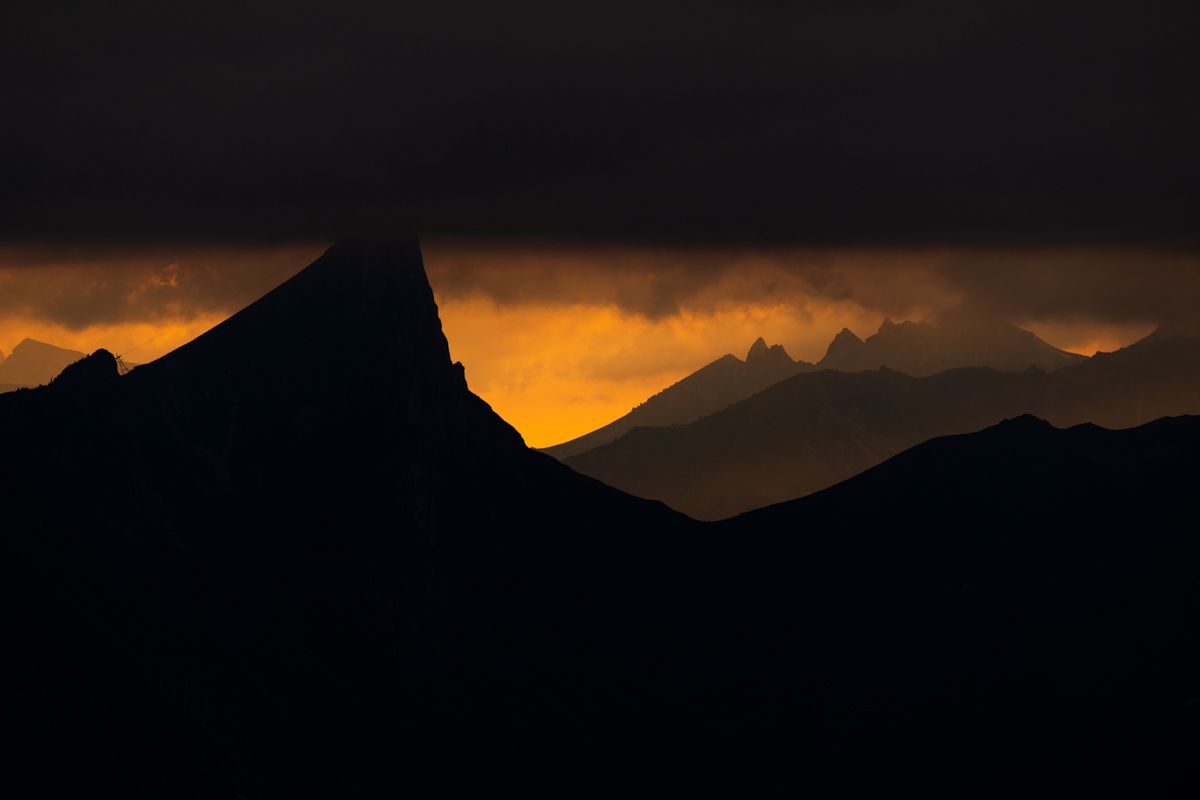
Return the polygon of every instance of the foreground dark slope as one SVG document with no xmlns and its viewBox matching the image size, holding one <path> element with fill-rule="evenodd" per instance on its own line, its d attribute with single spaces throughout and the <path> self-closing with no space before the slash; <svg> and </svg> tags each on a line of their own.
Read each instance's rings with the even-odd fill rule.
<svg viewBox="0 0 1200 800">
<path fill-rule="evenodd" d="M 848 374 L 825 370 L 790 378 L 722 411 L 684 426 L 634 429 L 616 441 L 567 460 L 572 468 L 636 495 L 656 499 L 699 519 L 717 519 L 826 488 L 928 438 L 980 429 L 1003 419 L 1030 412 L 1061 426 L 1092 422 L 1109 427 L 1130 427 L 1164 416 L 1200 412 L 1200 339 L 1159 332 L 1134 345 L 1048 374 L 1039 370 L 1011 373 L 979 368 L 953 370 L 919 378 L 886 369 Z"/>
<path fill-rule="evenodd" d="M 1023 793 L 1064 793 L 1062 787 L 1186 797 L 1200 787 L 1193 757 L 1200 742 L 1200 541 L 1195 531 L 1195 486 L 1200 473 L 1200 417 L 1166 418 L 1135 429 L 1112 431 L 1085 424 L 1064 431 L 1027 415 L 977 433 L 932 440 L 825 492 L 737 517 L 720 527 L 734 541 L 751 542 L 741 559 L 739 579 L 764 588 L 759 601 L 789 608 L 788 632 L 805 650 L 795 678 L 813 689 L 803 712 L 827 733 L 819 747 L 848 770 L 865 768 L 853 752 L 878 754 L 870 767 L 891 775 L 962 775 L 962 796 L 1021 787 Z"/>
<path fill-rule="evenodd" d="M 831 492 L 720 525 L 703 525 L 603 486 L 525 448 L 516 433 L 467 390 L 460 367 L 451 363 L 415 244 L 336 248 L 280 289 L 187 347 L 121 378 L 103 352 L 71 367 L 51 387 L 0 397 L 0 420 L 11 443 L 0 468 L 5 503 L 3 628 L 14 654 L 5 731 L 17 742 L 5 780 L 36 779 L 41 794 L 220 797 L 385 796 L 517 774 L 522 784 L 586 761 L 555 787 L 573 792 L 653 766 L 677 788 L 725 770 L 815 792 L 903 786 L 965 795 L 1115 785 L 1124 777 L 1186 787 L 1200 683 L 1196 537 L 1173 521 L 1193 515 L 1197 421 L 1167 420 L 1134 432 L 1059 431 L 1028 421 L 923 446 Z M 44 476 L 81 488 L 68 505 Z"/>
</svg>

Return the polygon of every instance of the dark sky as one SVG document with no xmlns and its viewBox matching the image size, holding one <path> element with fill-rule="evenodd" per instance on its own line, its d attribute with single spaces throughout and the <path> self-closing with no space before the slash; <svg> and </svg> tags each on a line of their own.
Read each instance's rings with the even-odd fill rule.
<svg viewBox="0 0 1200 800">
<path fill-rule="evenodd" d="M 1200 114 L 1196 84 L 1200 69 L 1196 3 L 914 2 L 571 2 L 301 3 L 91 3 L 4 3 L 0 15 L 0 237 L 11 240 L 204 238 L 311 239 L 413 223 L 427 236 L 543 237 L 566 241 L 680 244 L 1071 243 L 1194 244 L 1200 212 Z"/>
</svg>

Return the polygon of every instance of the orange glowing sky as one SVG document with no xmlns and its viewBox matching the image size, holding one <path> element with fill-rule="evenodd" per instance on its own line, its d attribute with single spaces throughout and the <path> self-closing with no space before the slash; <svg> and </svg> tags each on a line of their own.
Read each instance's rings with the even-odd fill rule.
<svg viewBox="0 0 1200 800">
<path fill-rule="evenodd" d="M 896 319 L 921 319 L 952 298 L 922 265 L 929 253 L 893 253 L 886 258 L 906 265 L 905 270 L 839 273 L 839 283 L 798 283 L 793 273 L 778 268 L 778 255 L 743 252 L 694 271 L 689 262 L 708 257 L 686 252 L 547 249 L 496 251 L 484 246 L 434 245 L 423 248 L 453 358 L 464 363 L 470 386 L 520 431 L 531 446 L 547 446 L 578 436 L 617 418 L 654 393 L 727 352 L 742 357 L 756 336 L 784 345 L 793 358 L 817 361 L 834 335 L 844 326 L 865 337 L 876 330 L 885 314 L 877 297 L 904 297 L 886 309 Z M 0 349 L 7 353 L 25 336 L 85 352 L 104 346 L 134 363 L 146 363 L 197 336 L 313 259 L 322 245 L 298 245 L 281 248 L 202 248 L 184 255 L 146 251 L 134 257 L 114 256 L 121 268 L 83 265 L 59 256 L 38 267 L 5 268 L 29 256 L 0 253 L 0 303 Z M 1087 354 L 1121 347 L 1153 330 L 1153 322 L 1043 316 L 1018 321 L 1058 347 Z M 120 304 L 111 314 L 95 305 Z"/>
</svg>

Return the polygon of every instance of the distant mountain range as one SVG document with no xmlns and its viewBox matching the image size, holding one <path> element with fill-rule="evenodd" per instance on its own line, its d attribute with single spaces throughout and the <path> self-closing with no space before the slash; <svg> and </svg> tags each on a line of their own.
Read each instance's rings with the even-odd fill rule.
<svg viewBox="0 0 1200 800">
<path fill-rule="evenodd" d="M 1130 427 L 1167 415 L 1200 413 L 1200 338 L 1157 334 L 1115 353 L 1099 355 L 1048 374 L 1034 367 L 1021 373 L 965 367 L 918 378 L 889 369 L 850 373 L 825 370 L 794 376 L 726 409 L 686 425 L 636 428 L 612 443 L 566 459 L 571 468 L 635 495 L 659 500 L 698 519 L 718 519 L 826 488 L 928 438 L 976 430 L 1008 417 L 1030 412 L 1062 426 L 1090 422 L 1112 427 Z"/>
<path fill-rule="evenodd" d="M 769 346 L 761 336 L 752 344 L 744 361 L 729 353 L 723 356 L 653 396 L 624 416 L 590 433 L 542 451 L 562 460 L 613 441 L 636 426 L 661 426 L 688 422 L 713 413 L 793 375 L 816 369 L 813 364 L 793 360 L 780 344 Z"/>
<path fill-rule="evenodd" d="M 579 438 L 542 450 L 563 461 L 613 441 L 637 426 L 657 427 L 689 423 L 723 409 L 793 375 L 827 368 L 849 372 L 877 369 L 882 366 L 920 377 L 953 368 L 977 366 L 1009 371 L 1022 371 L 1032 366 L 1049 372 L 1082 361 L 1085 357 L 1054 348 L 1030 332 L 1004 322 L 953 315 L 936 324 L 884 321 L 877 333 L 863 341 L 848 329 L 843 329 L 830 344 L 823 359 L 816 364 L 792 360 L 780 344 L 768 347 L 762 338 L 754 342 L 744 362 L 729 353 L 655 395 L 624 416 Z"/>
<path fill-rule="evenodd" d="M 6 358 L 0 352 L 0 393 L 26 387 L 30 387 L 48 384 L 68 365 L 85 357 L 83 353 L 61 348 L 31 339 L 27 338 L 14 347 L 12 354 Z"/>
<path fill-rule="evenodd" d="M 833 340 L 818 367 L 848 372 L 871 370 L 885 367 L 914 376 L 925 376 L 960 367 L 988 367 L 999 370 L 1017 372 L 1033 367 L 1049 372 L 1084 360 L 1083 356 L 1055 348 L 1032 333 L 1005 322 L 954 315 L 936 323 L 907 321 L 897 324 L 886 318 L 877 333 L 863 341 L 848 329 L 843 329 Z"/>
<path fill-rule="evenodd" d="M 1188 525 L 1200 472 L 1200 419 L 1176 418 L 1121 432 L 1085 426 L 1062 430 L 1026 416 L 968 435 L 928 441 L 828 491 L 721 523 L 704 524 L 604 485 L 524 446 L 519 435 L 466 387 L 463 365 L 452 363 L 415 241 L 336 246 L 278 289 L 181 349 L 122 377 L 106 351 L 71 365 L 48 387 L 0 396 L 4 506 L 1 623 L 9 651 L 6 787 L 35 786 L 43 796 L 209 797 L 377 797 L 513 782 L 584 793 L 601 785 L 711 789 L 723 780 L 793 793 L 870 797 L 908 786 L 929 797 L 1195 793 L 1194 751 L 1200 718 L 1200 541 Z M 858 387 L 827 406 L 845 410 L 847 397 L 884 409 L 907 392 L 938 397 L 927 384 L 984 375 L 987 393 L 1048 376 L 965 369 L 920 379 L 887 372 L 798 374 L 755 398 L 811 384 Z M 1122 387 L 1073 377 L 1090 391 L 1122 393 Z M 893 381 L 897 388 L 880 396 L 873 381 Z M 1102 373 L 1126 380 L 1134 367 Z M 1056 382 L 1057 397 L 1080 397 Z"/>
</svg>

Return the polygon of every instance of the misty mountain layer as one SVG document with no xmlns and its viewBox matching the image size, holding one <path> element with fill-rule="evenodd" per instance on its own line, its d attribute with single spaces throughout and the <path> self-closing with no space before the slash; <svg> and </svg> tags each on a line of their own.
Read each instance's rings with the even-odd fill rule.
<svg viewBox="0 0 1200 800">
<path fill-rule="evenodd" d="M 753 343 L 744 361 L 729 353 L 723 356 L 651 397 L 624 416 L 596 430 L 575 439 L 543 450 L 544 452 L 562 460 L 613 441 L 636 426 L 660 426 L 689 422 L 720 410 L 765 388 L 794 375 L 815 369 L 814 365 L 792 359 L 780 344 L 769 346 L 761 337 Z"/>
<path fill-rule="evenodd" d="M 68 365 L 85 357 L 83 353 L 65 349 L 27 338 L 17 345 L 6 360 L 0 352 L 0 392 L 4 391 L 7 385 L 9 391 L 22 387 L 30 387 L 48 384 Z"/>
<path fill-rule="evenodd" d="M 1083 357 L 1051 346 L 1031 332 L 1004 322 L 957 315 L 935 323 L 906 321 L 898 324 L 886 319 L 877 332 L 864 341 L 845 328 L 831 343 L 817 367 L 848 372 L 871 370 L 885 367 L 914 376 L 924 376 L 959 367 L 989 367 L 997 370 L 1018 372 L 1033 367 L 1049 372 L 1082 361 Z"/>
<path fill-rule="evenodd" d="M 1054 348 L 1030 332 L 1007 323 L 953 316 L 936 324 L 884 321 L 878 332 L 864 341 L 845 328 L 830 343 L 825 356 L 817 365 L 791 360 L 780 344 L 769 347 L 761 338 L 753 344 L 744 362 L 731 355 L 724 356 L 655 395 L 623 417 L 579 438 L 542 450 L 560 459 L 568 459 L 613 441 L 637 426 L 657 427 L 689 423 L 723 409 L 793 375 L 827 368 L 850 372 L 872 370 L 883 366 L 913 375 L 927 375 L 953 368 L 977 366 L 1009 371 L 1022 371 L 1031 367 L 1050 371 L 1082 361 L 1083 357 Z"/>
<path fill-rule="evenodd" d="M 1092 422 L 1108 427 L 1130 427 L 1167 415 L 1200 413 L 1200 339 L 1160 332 L 1115 353 L 1103 354 L 1051 373 L 1033 369 L 1018 373 L 979 368 L 951 370 L 926 377 L 914 377 L 888 369 L 851 373 L 824 370 L 790 378 L 722 411 L 686 425 L 635 428 L 616 441 L 566 460 L 573 469 L 638 496 L 657 499 L 698 519 L 719 519 L 826 488 L 928 438 L 980 429 L 1004 419 L 1029 412 L 1061 426 Z"/>
</svg>

